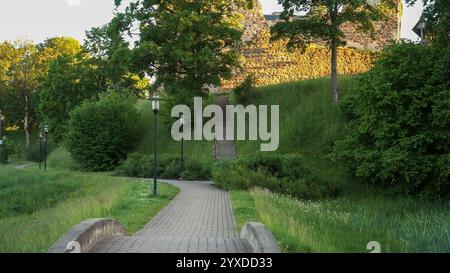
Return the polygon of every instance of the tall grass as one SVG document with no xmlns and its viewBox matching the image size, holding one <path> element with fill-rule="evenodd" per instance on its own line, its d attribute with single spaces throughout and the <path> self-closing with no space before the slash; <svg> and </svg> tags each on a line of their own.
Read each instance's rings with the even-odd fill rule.
<svg viewBox="0 0 450 273">
<path fill-rule="evenodd" d="M 160 196 L 149 198 L 150 188 L 149 183 L 105 176 L 98 174 L 86 174 L 74 172 L 50 170 L 46 172 L 38 172 L 34 169 L 26 170 L 16 170 L 9 167 L 0 167 L 0 252 L 45 252 L 57 240 L 73 226 L 87 219 L 109 217 L 123 221 L 127 228 L 128 232 L 132 233 L 143 226 L 179 192 L 176 188 L 163 184 L 160 188 Z"/>
<path fill-rule="evenodd" d="M 284 252 L 370 252 L 365 248 L 370 241 L 376 241 L 380 243 L 382 252 L 450 252 L 450 203 L 434 203 L 418 201 L 410 198 L 394 199 L 376 195 L 371 197 L 353 198 L 345 197 L 333 200 L 305 201 L 278 195 L 262 190 L 255 189 L 251 193 L 255 203 L 256 214 L 269 228 L 280 242 Z"/>
<path fill-rule="evenodd" d="M 354 185 L 349 183 L 350 179 L 341 163 L 332 162 L 328 155 L 335 141 L 344 137 L 348 130 L 338 105 L 333 102 L 331 94 L 330 78 L 325 78 L 280 84 L 258 88 L 250 103 L 258 105 L 279 105 L 280 111 L 279 127 L 280 131 L 280 145 L 278 150 L 272 153 L 298 153 L 303 155 L 317 177 L 324 181 L 332 181 L 335 185 L 340 185 L 344 191 L 356 190 Z M 256 153 L 260 150 L 260 143 L 256 141 L 237 141 L 238 152 L 239 156 Z M 344 96 L 350 88 L 356 84 L 356 77 L 340 77 L 340 92 Z"/>
<path fill-rule="evenodd" d="M 345 124 L 338 105 L 332 102 L 330 82 L 329 78 L 319 78 L 321 79 L 308 80 L 274 85 L 258 88 L 255 95 L 255 99 L 250 103 L 258 105 L 280 105 L 280 146 L 277 152 L 284 153 L 322 154 L 326 152 L 328 147 L 336 140 L 342 137 L 346 131 Z M 244 154 L 253 153 L 259 150 L 259 143 L 247 141 L 238 141 L 239 152 Z M 340 81 L 340 91 L 344 95 L 349 88 L 355 84 L 355 77 L 342 77 Z"/>
</svg>

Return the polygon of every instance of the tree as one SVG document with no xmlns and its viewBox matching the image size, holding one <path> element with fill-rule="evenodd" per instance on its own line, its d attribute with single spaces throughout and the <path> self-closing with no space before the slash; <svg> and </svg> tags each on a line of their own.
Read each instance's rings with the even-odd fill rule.
<svg viewBox="0 0 450 273">
<path fill-rule="evenodd" d="M 107 89 L 122 92 L 130 92 L 141 98 L 149 88 L 149 81 L 144 72 L 137 69 L 131 62 L 131 51 L 129 43 L 117 32 L 115 23 L 119 21 L 117 19 L 103 26 L 93 28 L 85 33 L 87 37 L 84 43 L 85 51 L 89 53 L 90 58 L 89 61 L 92 65 L 98 67 L 97 72 L 103 74 L 103 77 L 107 79 Z"/>
<path fill-rule="evenodd" d="M 421 0 L 424 7 L 421 18 L 425 23 L 425 34 L 426 40 L 437 43 L 439 43 L 445 46 L 450 43 L 450 6 L 447 0 Z M 406 0 L 407 5 L 413 5 L 419 0 Z"/>
<path fill-rule="evenodd" d="M 319 39 L 327 42 L 331 50 L 331 62 L 332 94 L 335 102 L 339 101 L 337 66 L 337 50 L 339 46 L 345 45 L 345 37 L 343 32 L 340 27 L 345 23 L 349 22 L 356 25 L 358 30 L 368 33 L 374 38 L 374 30 L 373 21 L 382 20 L 385 14 L 382 7 L 390 5 L 393 0 L 384 0 L 387 2 L 380 5 L 369 3 L 374 1 L 362 0 L 279 0 L 279 3 L 283 5 L 284 11 L 281 16 L 286 21 L 277 23 L 271 30 L 274 39 L 281 39 L 286 38 L 289 40 L 288 47 L 294 47 L 298 46 L 303 47 Z M 303 17 L 296 15 L 306 13 Z"/>
<path fill-rule="evenodd" d="M 189 90 L 190 96 L 206 94 L 205 86 L 220 84 L 220 79 L 230 77 L 232 68 L 238 64 L 239 54 L 238 48 L 241 42 L 242 30 L 241 22 L 242 16 L 236 13 L 236 7 L 247 8 L 254 3 L 250 0 L 205 0 L 201 1 L 177 0 L 141 0 L 129 5 L 124 13 L 118 13 L 111 23 L 111 27 L 118 33 L 138 38 L 131 53 L 131 62 L 133 66 L 146 74 L 156 78 L 156 86 L 163 86 L 172 91 L 171 86 L 183 86 L 185 90 Z M 115 4 L 119 5 L 123 1 L 117 0 Z"/>
<path fill-rule="evenodd" d="M 64 38 L 54 38 L 47 40 L 42 44 L 36 45 L 29 41 L 19 40 L 12 42 L 3 42 L 0 46 L 0 92 L 3 98 L 1 102 L 7 109 L 6 116 L 16 118 L 16 124 L 23 120 L 23 126 L 25 133 L 26 143 L 27 149 L 31 141 L 31 131 L 36 122 L 36 109 L 40 84 L 40 80 L 47 72 L 48 64 L 60 56 L 73 53 L 80 48 L 75 39 L 62 37 Z M 18 116 L 22 117 L 19 120 Z"/>
<path fill-rule="evenodd" d="M 79 54 L 62 56 L 51 63 L 47 74 L 42 80 L 39 95 L 39 103 L 38 108 L 40 115 L 43 120 L 49 127 L 55 141 L 60 142 L 63 137 L 69 117 L 69 112 L 85 100 L 107 90 L 107 80 L 99 69 L 91 64 L 89 57 L 85 53 L 81 52 Z"/>
</svg>

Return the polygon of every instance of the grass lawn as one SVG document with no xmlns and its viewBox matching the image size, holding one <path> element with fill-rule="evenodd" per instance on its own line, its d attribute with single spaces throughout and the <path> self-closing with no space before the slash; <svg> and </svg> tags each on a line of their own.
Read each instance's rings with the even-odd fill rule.
<svg viewBox="0 0 450 273">
<path fill-rule="evenodd" d="M 160 195 L 156 197 L 148 197 L 151 190 L 149 182 L 107 176 L 100 174 L 90 174 L 59 170 L 50 170 L 46 173 L 38 171 L 34 168 L 19 170 L 9 167 L 1 166 L 0 171 L 0 252 L 46 252 L 49 247 L 73 226 L 87 219 L 94 218 L 113 218 L 118 220 L 126 226 L 128 233 L 132 234 L 141 228 L 167 204 L 178 193 L 178 189 L 166 184 L 159 184 Z"/>
<path fill-rule="evenodd" d="M 231 197 L 236 220 L 239 226 L 248 221 L 261 221 L 267 225 L 280 243 L 283 252 L 312 252 L 316 253 L 355 252 L 359 253 L 370 252 L 366 248 L 368 241 L 378 241 L 381 245 L 381 252 L 450 252 L 450 204 L 424 202 L 408 198 L 395 199 L 378 196 L 356 198 L 349 198 L 345 197 L 333 200 L 303 201 L 281 196 L 262 190 L 255 189 L 250 192 L 232 192 Z"/>
</svg>

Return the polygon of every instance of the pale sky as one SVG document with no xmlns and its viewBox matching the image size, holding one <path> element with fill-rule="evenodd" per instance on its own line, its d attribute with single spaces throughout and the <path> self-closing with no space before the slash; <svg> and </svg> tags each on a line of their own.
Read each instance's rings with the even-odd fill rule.
<svg viewBox="0 0 450 273">
<path fill-rule="evenodd" d="M 41 42 L 49 37 L 58 36 L 70 36 L 83 41 L 86 31 L 96 26 L 100 26 L 110 21 L 113 15 L 114 5 L 114 0 L 0 0 L 0 41 L 7 40 L 14 40 L 19 37 L 32 40 L 36 42 Z M 402 38 L 406 38 L 414 40 L 419 39 L 411 30 L 418 20 L 420 16 L 422 8 L 421 4 L 416 4 L 416 7 L 408 8 L 405 6 L 402 21 Z M 277 0 L 260 0 L 266 15 L 283 9 L 277 4 Z"/>
</svg>

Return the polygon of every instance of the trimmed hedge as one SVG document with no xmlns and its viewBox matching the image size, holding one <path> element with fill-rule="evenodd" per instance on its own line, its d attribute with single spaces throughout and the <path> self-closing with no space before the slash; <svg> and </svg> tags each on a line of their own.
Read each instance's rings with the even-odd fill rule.
<svg viewBox="0 0 450 273">
<path fill-rule="evenodd" d="M 117 174 L 131 177 L 148 178 L 153 177 L 153 155 L 144 155 L 137 153 L 133 153 L 125 160 L 121 166 L 117 168 Z M 158 177 L 165 179 L 177 179 L 180 177 L 181 163 L 181 159 L 178 155 L 162 154 L 158 155 L 157 170 Z M 209 166 L 206 166 L 200 162 L 192 159 L 185 159 L 184 164 L 184 180 L 206 179 L 210 179 L 211 175 Z"/>
<path fill-rule="evenodd" d="M 333 182 L 324 180 L 315 175 L 315 171 L 305 163 L 304 159 L 301 155 L 295 154 L 275 155 L 269 154 L 259 153 L 254 155 L 243 157 L 235 161 L 226 161 L 216 162 L 213 166 L 212 171 L 213 179 L 218 186 L 226 190 L 247 190 L 256 187 L 264 188 L 274 192 L 290 195 L 298 198 L 311 199 L 315 199 L 325 197 L 336 196 L 341 190 L 339 185 Z"/>
</svg>

